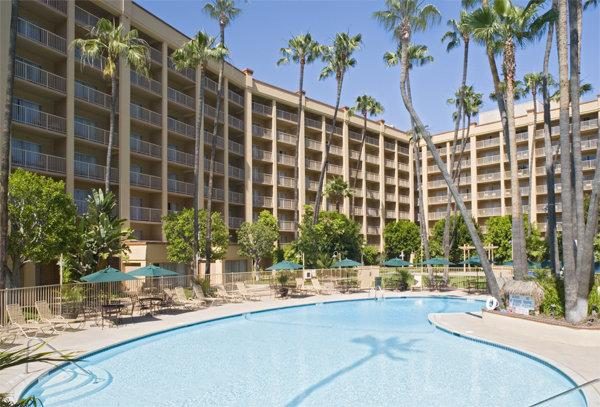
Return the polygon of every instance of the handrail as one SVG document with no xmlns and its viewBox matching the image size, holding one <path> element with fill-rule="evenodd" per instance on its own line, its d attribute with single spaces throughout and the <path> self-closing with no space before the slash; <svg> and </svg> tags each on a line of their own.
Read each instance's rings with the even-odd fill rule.
<svg viewBox="0 0 600 407">
<path fill-rule="evenodd" d="M 562 392 L 545 399 L 541 401 L 531 405 L 530 407 L 533 407 L 540 406 L 547 402 L 551 401 L 576 390 L 579 390 L 584 387 L 592 384 L 598 382 L 600 383 L 600 378 L 597 378 L 581 384 Z"/>
<path fill-rule="evenodd" d="M 60 351 L 56 348 L 43 339 L 41 338 L 35 337 L 29 339 L 27 343 L 27 356 L 30 357 L 31 348 L 31 344 L 34 340 L 39 343 L 43 346 L 50 348 L 54 352 L 60 355 L 61 357 L 66 358 L 69 356 Z M 88 370 L 80 366 L 75 360 L 67 359 L 66 361 L 72 364 L 87 375 L 94 378 L 94 384 L 101 380 L 104 380 L 99 378 L 94 374 Z M 26 364 L 26 373 L 28 374 L 30 373 L 29 368 L 29 361 Z"/>
</svg>

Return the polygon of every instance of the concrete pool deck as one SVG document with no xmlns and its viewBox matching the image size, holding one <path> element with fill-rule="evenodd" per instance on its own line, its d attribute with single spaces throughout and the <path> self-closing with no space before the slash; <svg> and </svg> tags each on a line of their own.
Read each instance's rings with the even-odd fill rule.
<svg viewBox="0 0 600 407">
<path fill-rule="evenodd" d="M 282 300 L 269 299 L 261 301 L 227 304 L 189 312 L 160 314 L 131 323 L 124 319 L 124 324 L 117 327 L 105 327 L 89 326 L 82 330 L 62 333 L 56 336 L 44 338 L 50 345 L 64 352 L 87 353 L 142 336 L 169 329 L 227 316 L 288 306 L 301 305 L 333 301 L 369 298 L 369 293 L 345 294 L 322 295 Z M 549 338 L 536 336 L 535 323 L 527 331 L 516 335 L 511 331 L 510 335 L 505 334 L 509 328 L 500 324 L 496 327 L 485 325 L 482 319 L 466 314 L 432 314 L 430 319 L 433 324 L 452 332 L 508 346 L 533 354 L 562 370 L 579 384 L 600 376 L 600 342 L 588 346 L 574 346 Z M 7 393 L 15 398 L 36 378 L 54 366 L 40 363 L 29 365 L 29 374 L 23 365 L 0 372 L 0 393 Z M 484 300 L 485 296 L 469 295 L 460 291 L 440 292 L 386 292 L 386 297 L 435 296 L 457 296 Z M 600 386 L 596 386 L 595 391 L 588 389 L 586 395 L 590 406 L 600 406 Z M 27 340 L 21 337 L 17 343 L 21 345 L 27 344 Z M 18 349 L 18 345 L 8 349 Z"/>
</svg>

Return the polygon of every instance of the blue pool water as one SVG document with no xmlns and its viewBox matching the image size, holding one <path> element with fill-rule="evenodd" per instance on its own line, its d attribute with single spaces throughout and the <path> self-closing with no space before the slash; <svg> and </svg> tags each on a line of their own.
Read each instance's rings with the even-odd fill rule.
<svg viewBox="0 0 600 407">
<path fill-rule="evenodd" d="M 475 311 L 481 309 L 481 303 L 447 298 L 406 298 L 381 301 L 352 301 L 291 308 L 251 314 L 197 325 L 142 339 L 89 356 L 82 364 L 97 376 L 95 380 L 69 365 L 39 380 L 26 394 L 38 396 L 46 406 L 376 406 L 526 406 L 574 386 L 567 378 L 551 367 L 517 353 L 452 335 L 434 328 L 427 320 L 428 313 Z M 586 406 L 581 393 L 572 393 L 553 404 L 557 406 Z"/>
</svg>

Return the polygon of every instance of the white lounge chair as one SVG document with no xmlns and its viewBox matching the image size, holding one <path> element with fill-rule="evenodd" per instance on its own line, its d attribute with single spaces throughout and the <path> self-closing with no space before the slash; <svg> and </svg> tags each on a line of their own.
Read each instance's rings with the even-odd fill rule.
<svg viewBox="0 0 600 407">
<path fill-rule="evenodd" d="M 53 329 L 62 328 L 62 330 L 69 329 L 79 329 L 83 327 L 85 323 L 85 320 L 81 318 L 67 319 L 60 315 L 55 315 L 51 310 L 48 302 L 44 300 L 40 300 L 35 302 L 35 306 L 39 316 L 40 320 L 45 323 L 52 325 Z"/>
<path fill-rule="evenodd" d="M 235 284 L 238 291 L 243 298 L 245 300 L 249 300 L 258 301 L 262 298 L 259 295 L 248 290 L 243 282 L 236 282 Z"/>
<path fill-rule="evenodd" d="M 24 336 L 28 338 L 34 337 L 41 333 L 45 334 L 44 328 L 55 332 L 51 324 L 45 323 L 41 323 L 38 321 L 30 319 L 26 319 L 23 313 L 21 306 L 18 304 L 8 304 L 6 308 L 10 323 Z"/>
<path fill-rule="evenodd" d="M 217 292 L 218 297 L 222 299 L 224 302 L 233 303 L 238 303 L 243 301 L 243 300 L 242 296 L 238 293 L 231 293 L 227 291 L 223 285 L 215 285 Z"/>
<path fill-rule="evenodd" d="M 314 289 L 310 289 L 305 286 L 305 281 L 303 277 L 297 277 L 296 279 L 295 277 L 296 286 L 294 289 L 295 292 L 303 295 L 307 295 L 315 291 Z"/>
<path fill-rule="evenodd" d="M 193 289 L 194 297 L 199 300 L 203 301 L 208 304 L 209 307 L 215 303 L 221 303 L 224 301 L 220 298 L 208 297 L 204 295 L 204 293 L 201 287 L 195 284 L 194 283 L 192 287 Z"/>
<path fill-rule="evenodd" d="M 319 278 L 312 278 L 311 280 L 313 288 L 318 294 L 322 294 L 329 295 L 335 293 L 332 282 L 331 284 L 325 283 L 324 282 L 323 287 L 318 279 Z"/>
<path fill-rule="evenodd" d="M 175 287 L 174 291 L 176 299 L 181 303 L 185 305 L 187 304 L 188 307 L 197 309 L 203 307 L 206 303 L 205 301 L 197 299 L 188 299 L 183 288 L 184 287 Z"/>
</svg>

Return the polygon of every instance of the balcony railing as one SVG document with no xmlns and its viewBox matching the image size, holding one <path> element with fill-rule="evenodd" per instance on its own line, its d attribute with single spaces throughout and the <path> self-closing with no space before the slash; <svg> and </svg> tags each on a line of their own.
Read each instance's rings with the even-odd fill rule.
<svg viewBox="0 0 600 407">
<path fill-rule="evenodd" d="M 398 169 L 402 171 L 409 172 L 410 170 L 410 168 L 408 164 L 405 164 L 400 162 L 399 164 L 398 162 Z"/>
<path fill-rule="evenodd" d="M 374 199 L 379 200 L 380 196 L 379 192 L 378 191 L 368 190 L 366 192 L 366 197 L 369 199 Z"/>
<path fill-rule="evenodd" d="M 159 64 L 162 64 L 162 52 L 158 49 L 151 46 L 149 46 L 150 56 L 151 60 Z"/>
<path fill-rule="evenodd" d="M 278 131 L 277 134 L 277 140 L 287 144 L 293 145 L 295 146 L 297 141 L 297 137 L 294 135 L 280 131 Z"/>
<path fill-rule="evenodd" d="M 107 167 L 105 166 L 76 160 L 74 163 L 74 170 L 75 176 L 87 179 L 100 181 L 104 181 L 106 175 L 106 171 Z M 110 181 L 115 183 L 118 182 L 118 168 L 112 168 L 110 172 Z"/>
<path fill-rule="evenodd" d="M 394 168 L 395 166 L 395 161 L 391 159 L 385 159 L 385 166 L 389 168 Z"/>
<path fill-rule="evenodd" d="M 244 146 L 241 144 L 231 140 L 229 140 L 229 151 L 235 154 L 242 156 L 244 155 Z"/>
<path fill-rule="evenodd" d="M 193 196 L 194 188 L 194 184 L 173 179 L 168 179 L 168 191 L 170 192 Z"/>
<path fill-rule="evenodd" d="M 272 185 L 272 174 L 266 173 L 257 170 L 253 170 L 253 182 L 265 184 L 270 185 Z"/>
<path fill-rule="evenodd" d="M 205 76 L 204 79 L 204 85 L 205 89 L 211 92 L 216 94 L 218 91 L 218 83 L 210 78 L 209 78 Z"/>
<path fill-rule="evenodd" d="M 342 124 L 338 124 L 335 128 L 334 134 L 339 135 L 341 136 L 343 131 L 342 128 Z M 333 129 L 333 125 L 329 124 L 326 124 L 326 132 L 330 133 Z"/>
<path fill-rule="evenodd" d="M 318 151 L 321 151 L 322 146 L 321 142 L 311 139 L 307 138 L 305 140 L 305 144 L 307 148 Z"/>
<path fill-rule="evenodd" d="M 252 136 L 267 139 L 271 139 L 272 135 L 271 130 L 257 125 L 252 125 Z"/>
<path fill-rule="evenodd" d="M 244 97 L 236 92 L 230 89 L 229 88 L 228 95 L 229 101 L 230 101 L 238 105 L 243 107 L 244 105 Z"/>
<path fill-rule="evenodd" d="M 280 231 L 285 231 L 292 232 L 296 230 L 296 223 L 292 221 L 283 220 L 279 220 L 279 227 Z"/>
<path fill-rule="evenodd" d="M 158 190 L 162 189 L 162 182 L 161 177 L 148 174 L 143 174 L 145 173 L 130 171 L 130 181 L 131 185 Z"/>
<path fill-rule="evenodd" d="M 399 153 L 407 156 L 409 155 L 409 151 L 408 147 L 405 147 L 400 145 L 398 148 Z"/>
<path fill-rule="evenodd" d="M 273 207 L 273 204 L 272 197 L 269 196 L 255 195 L 253 197 L 253 205 L 258 207 L 269 208 Z"/>
<path fill-rule="evenodd" d="M 478 199 L 499 199 L 501 196 L 501 191 L 500 189 L 496 189 L 494 190 L 489 190 L 479 191 L 477 194 Z"/>
<path fill-rule="evenodd" d="M 328 163 L 330 164 L 327 164 L 327 172 L 331 173 L 329 174 L 342 175 L 343 171 L 343 170 L 342 166 L 332 164 Z"/>
<path fill-rule="evenodd" d="M 130 147 L 131 151 L 148 156 L 160 158 L 161 156 L 161 146 L 156 144 L 141 140 L 132 137 L 130 140 Z"/>
<path fill-rule="evenodd" d="M 64 174 L 66 170 L 66 160 L 61 157 L 20 149 L 14 148 L 11 149 L 11 162 L 14 167 L 19 167 L 52 173 Z"/>
<path fill-rule="evenodd" d="M 27 39 L 38 43 L 46 47 L 50 48 L 63 54 L 65 54 L 67 48 L 66 39 L 40 27 L 22 18 L 18 18 L 17 31 L 18 35 Z"/>
<path fill-rule="evenodd" d="M 480 165 L 490 164 L 499 163 L 500 161 L 500 155 L 488 155 L 490 156 L 485 156 L 477 158 L 477 164 Z"/>
<path fill-rule="evenodd" d="M 388 141 L 384 141 L 384 148 L 389 150 L 394 151 L 395 149 L 395 142 Z"/>
<path fill-rule="evenodd" d="M 366 157 L 365 156 L 367 162 L 369 163 L 378 165 L 379 163 L 379 157 L 375 156 L 376 155 L 367 154 Z"/>
<path fill-rule="evenodd" d="M 395 183 L 395 177 L 391 176 L 386 176 L 385 179 L 385 183 L 389 185 L 394 185 Z"/>
<path fill-rule="evenodd" d="M 239 229 L 244 221 L 244 218 L 238 217 L 229 216 L 229 228 L 234 229 Z"/>
<path fill-rule="evenodd" d="M 367 207 L 366 214 L 367 212 L 367 216 L 378 217 L 380 216 L 380 210 L 377 208 Z"/>
<path fill-rule="evenodd" d="M 316 180 L 307 179 L 306 182 L 306 188 L 311 191 L 317 191 L 318 189 L 318 181 Z M 355 192 L 354 196 L 358 196 Z"/>
<path fill-rule="evenodd" d="M 524 141 L 528 140 L 528 131 L 526 131 L 522 132 L 516 133 L 516 141 Z"/>
<path fill-rule="evenodd" d="M 277 157 L 277 162 L 280 164 L 282 164 L 290 166 L 295 166 L 295 158 L 292 156 L 280 153 L 279 153 Z"/>
<path fill-rule="evenodd" d="M 136 72 L 132 70 L 130 72 L 130 76 L 131 84 L 138 87 L 155 94 L 160 96 L 162 93 L 162 87 L 161 82 L 150 78 L 146 78 L 145 76 L 141 75 Z"/>
<path fill-rule="evenodd" d="M 379 174 L 374 173 L 370 172 L 367 172 L 366 175 L 366 179 L 370 181 L 377 182 L 379 182 Z"/>
<path fill-rule="evenodd" d="M 357 141 L 361 141 L 362 139 L 362 134 L 358 132 L 351 130 L 349 130 L 349 138 Z"/>
<path fill-rule="evenodd" d="M 380 227 L 376 226 L 367 226 L 367 233 L 373 235 L 379 235 L 380 233 Z"/>
<path fill-rule="evenodd" d="M 213 136 L 211 132 L 205 131 L 205 141 L 204 141 L 207 146 L 212 146 Z M 224 149 L 224 138 L 220 136 L 216 136 L 216 148 L 220 149 Z"/>
<path fill-rule="evenodd" d="M 180 71 L 181 70 L 176 69 L 175 64 L 170 56 L 168 59 L 168 68 L 172 71 L 192 81 L 195 81 L 196 73 L 197 72 L 193 69 L 189 68 L 184 68 L 184 69 Z"/>
<path fill-rule="evenodd" d="M 162 115 L 153 111 L 134 104 L 132 103 L 130 106 L 130 117 L 156 126 L 161 126 L 162 119 Z"/>
<path fill-rule="evenodd" d="M 15 64 L 15 77 L 58 92 L 65 93 L 66 91 L 66 78 L 54 74 L 22 61 L 16 59 Z"/>
<path fill-rule="evenodd" d="M 305 117 L 304 122 L 305 120 L 305 126 L 315 129 L 321 130 L 322 126 L 322 122 L 320 120 L 316 120 L 311 118 Z"/>
<path fill-rule="evenodd" d="M 219 201 L 224 201 L 225 194 L 223 189 L 213 187 L 213 190 L 212 199 Z M 204 189 L 204 194 L 206 199 L 208 199 L 208 194 L 209 188 L 205 184 Z"/>
<path fill-rule="evenodd" d="M 13 103 L 12 119 L 16 122 L 43 129 L 63 134 L 66 134 L 66 118 L 54 115 L 19 105 Z"/>
<path fill-rule="evenodd" d="M 111 105 L 111 95 L 97 90 L 91 87 L 82 84 L 78 82 L 75 82 L 75 97 L 80 100 L 108 109 L 110 109 Z"/>
<path fill-rule="evenodd" d="M 321 167 L 321 162 L 313 160 L 307 159 L 305 161 L 305 165 L 307 169 L 316 170 L 316 171 L 320 171 Z"/>
<path fill-rule="evenodd" d="M 292 199 L 284 198 L 279 198 L 278 201 L 278 207 L 282 209 L 287 209 L 292 210 L 296 209 L 296 201 Z"/>
<path fill-rule="evenodd" d="M 195 109 L 195 99 L 192 97 L 182 92 L 172 88 L 168 87 L 167 91 L 168 99 L 169 100 L 193 110 Z"/>
<path fill-rule="evenodd" d="M 83 60 L 84 66 L 88 66 L 101 71 L 106 64 L 106 61 L 104 57 L 96 58 L 92 59 L 85 57 Z M 82 53 L 80 48 L 76 47 L 74 51 L 75 55 L 75 60 L 81 62 L 82 60 Z"/>
<path fill-rule="evenodd" d="M 477 141 L 476 143 L 476 147 L 477 149 L 489 147 L 499 146 L 500 142 L 499 138 L 492 138 L 494 139 L 489 139 Z"/>
<path fill-rule="evenodd" d="M 379 145 L 379 139 L 375 137 L 370 136 L 366 136 L 365 138 L 365 142 L 372 145 L 377 146 Z"/>
<path fill-rule="evenodd" d="M 195 136 L 195 127 L 175 119 L 168 117 L 168 130 L 173 132 L 193 139 Z"/>
<path fill-rule="evenodd" d="M 221 162 L 215 160 L 214 163 L 214 172 L 218 174 L 224 174 L 224 164 Z M 205 171 L 209 171 L 210 165 L 210 161 L 207 157 L 204 160 L 204 169 Z"/>
<path fill-rule="evenodd" d="M 135 221 L 150 222 L 157 223 L 161 222 L 162 211 L 159 209 L 146 207 L 130 206 L 130 220 Z"/>
<path fill-rule="evenodd" d="M 479 208 L 478 212 L 478 216 L 500 216 L 501 214 L 501 208 L 499 207 L 493 207 L 489 208 Z"/>
<path fill-rule="evenodd" d="M 87 11 L 78 6 L 75 6 L 75 22 L 79 25 L 87 29 L 94 27 L 97 23 L 100 18 Z"/>
<path fill-rule="evenodd" d="M 239 180 L 243 181 L 245 173 L 244 169 L 235 166 L 229 165 L 228 168 L 228 173 L 229 177 Z"/>
<path fill-rule="evenodd" d="M 80 139 L 85 140 L 104 145 L 108 145 L 109 131 L 107 130 L 75 121 L 74 126 L 74 136 Z M 116 146 L 118 141 L 118 135 L 119 134 L 115 133 L 113 139 L 113 145 Z"/>
<path fill-rule="evenodd" d="M 37 0 L 38 2 L 46 5 L 62 13 L 62 14 L 66 14 L 67 12 L 67 2 L 64 0 Z"/>
<path fill-rule="evenodd" d="M 278 178 L 278 185 L 281 186 L 292 188 L 295 188 L 296 184 L 296 180 L 293 178 L 285 176 L 279 175 Z"/>
<path fill-rule="evenodd" d="M 278 109 L 276 111 L 277 118 L 292 122 L 297 123 L 298 119 L 298 117 L 296 113 L 291 113 L 284 110 Z"/>
<path fill-rule="evenodd" d="M 252 105 L 252 111 L 259 114 L 267 116 L 271 116 L 272 114 L 272 107 L 257 102 L 253 102 Z"/>
<path fill-rule="evenodd" d="M 252 151 L 252 157 L 257 160 L 265 161 L 269 161 L 269 163 L 272 159 L 272 155 L 270 151 L 263 150 L 253 146 Z"/>
<path fill-rule="evenodd" d="M 231 115 L 229 115 L 228 120 L 228 122 L 229 126 L 239 130 L 242 131 L 244 130 L 244 124 L 243 120 Z"/>
<path fill-rule="evenodd" d="M 178 150 L 174 148 L 168 148 L 168 161 L 173 162 L 191 167 L 194 167 L 194 155 L 184 152 Z"/>
<path fill-rule="evenodd" d="M 598 128 L 598 119 L 589 119 L 587 120 L 582 120 L 580 123 L 580 127 L 581 131 L 585 131 Z M 560 125 L 556 125 L 551 127 L 551 136 L 560 135 Z M 543 128 L 536 131 L 536 137 L 543 137 L 544 132 Z M 572 123 L 570 126 L 570 131 L 572 131 Z"/>
<path fill-rule="evenodd" d="M 245 203 L 244 198 L 244 194 L 242 193 L 237 192 L 233 191 L 229 191 L 229 202 L 232 203 L 239 204 L 243 204 Z"/>
<path fill-rule="evenodd" d="M 361 207 L 354 207 L 353 210 L 353 215 L 358 216 L 362 216 L 363 214 L 363 208 Z"/>
</svg>

